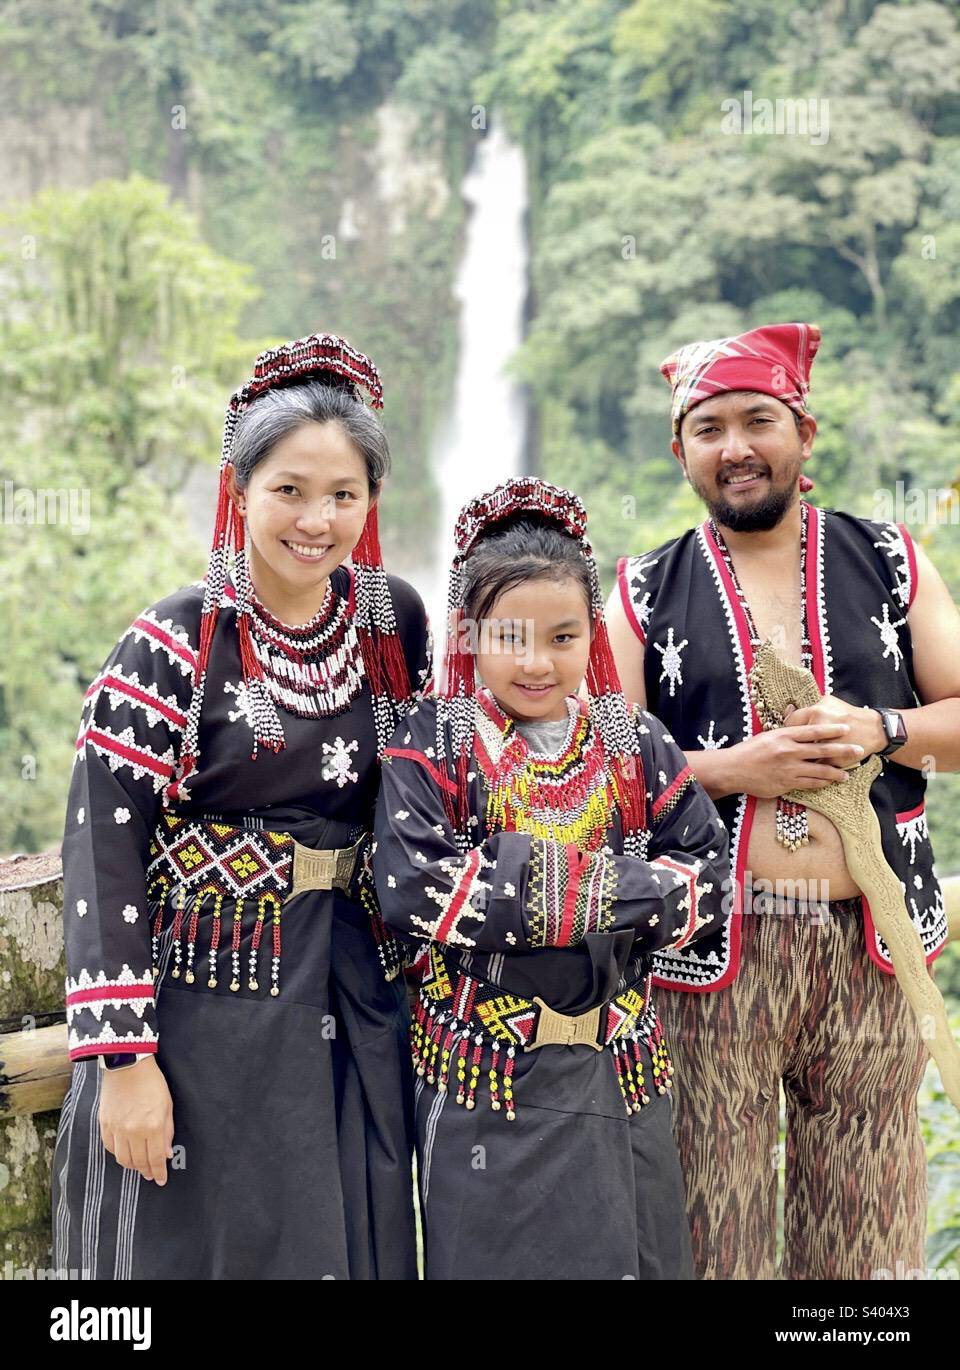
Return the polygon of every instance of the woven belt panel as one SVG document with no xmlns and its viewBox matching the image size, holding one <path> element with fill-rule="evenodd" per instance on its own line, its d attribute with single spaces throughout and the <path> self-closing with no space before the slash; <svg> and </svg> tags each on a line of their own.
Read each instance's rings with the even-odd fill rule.
<svg viewBox="0 0 960 1370">
<path fill-rule="evenodd" d="M 150 842 L 146 882 L 148 898 L 162 900 L 178 889 L 194 899 L 201 894 L 233 900 L 248 898 L 256 900 L 268 893 L 283 901 L 290 891 L 292 884 L 294 841 L 290 834 L 251 830 L 214 821 L 184 818 L 163 814 Z"/>
<path fill-rule="evenodd" d="M 439 946 L 432 943 L 411 1025 L 411 1044 L 415 1070 L 442 1092 L 450 1088 L 453 1076 L 456 1102 L 473 1109 L 485 1054 L 491 1107 L 497 1112 L 503 1106 L 510 1121 L 517 1115 L 512 1086 L 516 1049 L 531 1050 L 536 1045 L 537 1027 L 545 1006 L 459 972 L 451 977 Z M 603 1026 L 603 1041 L 587 1042 L 573 1033 L 578 1043 L 610 1049 L 626 1111 L 633 1114 L 651 1100 L 644 1086 L 640 1041 L 644 1040 L 652 1056 L 655 1092 L 663 1093 L 671 1087 L 673 1067 L 654 1006 L 634 987 L 595 1009 L 598 1027 Z"/>
</svg>

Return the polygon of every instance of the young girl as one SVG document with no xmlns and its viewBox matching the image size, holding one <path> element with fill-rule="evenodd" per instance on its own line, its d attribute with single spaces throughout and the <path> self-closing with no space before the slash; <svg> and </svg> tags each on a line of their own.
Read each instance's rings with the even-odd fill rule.
<svg viewBox="0 0 960 1370">
<path fill-rule="evenodd" d="M 649 954 L 659 948 L 683 946 L 718 925 L 728 871 L 726 835 L 713 806 L 657 720 L 638 710 L 629 717 L 612 665 L 583 505 L 575 495 L 537 480 L 520 478 L 467 505 L 458 519 L 444 690 L 416 706 L 387 747 L 375 832 L 374 868 L 384 919 L 396 932 L 427 940 L 412 1044 L 417 1072 L 417 1143 L 427 1279 L 692 1279 L 683 1185 L 671 1129 L 670 1060 L 650 994 Z M 590 701 L 577 695 L 585 674 Z"/>
<path fill-rule="evenodd" d="M 394 944 L 378 923 L 365 861 L 384 744 L 427 675 L 428 637 L 422 604 L 410 586 L 382 571 L 375 506 L 390 461 L 386 438 L 358 387 L 381 407 L 380 376 L 370 360 L 337 337 L 321 334 L 266 352 L 227 410 L 214 548 L 205 584 L 184 587 L 137 616 L 86 693 L 63 847 L 69 1043 L 74 1067 L 56 1144 L 53 1203 L 55 1262 L 65 1277 L 92 1279 L 416 1278 L 412 1175 L 412 1080 L 406 1043 L 408 1017 Z"/>
</svg>

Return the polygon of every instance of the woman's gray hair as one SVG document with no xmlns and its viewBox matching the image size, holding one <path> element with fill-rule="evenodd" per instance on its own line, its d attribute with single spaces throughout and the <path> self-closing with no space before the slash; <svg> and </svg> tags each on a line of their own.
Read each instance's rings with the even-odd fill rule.
<svg viewBox="0 0 960 1370">
<path fill-rule="evenodd" d="M 259 397 L 241 414 L 233 437 L 231 456 L 239 488 L 245 489 L 255 469 L 281 440 L 307 422 L 337 422 L 359 451 L 365 463 L 371 493 L 390 471 L 390 455 L 387 437 L 375 413 L 359 399 L 351 383 L 331 374 L 329 380 L 317 379 L 294 385 L 269 390 Z"/>
</svg>

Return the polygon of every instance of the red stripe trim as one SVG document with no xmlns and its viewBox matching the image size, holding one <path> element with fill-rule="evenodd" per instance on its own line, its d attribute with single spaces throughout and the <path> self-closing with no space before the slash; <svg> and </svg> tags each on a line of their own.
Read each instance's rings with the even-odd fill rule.
<svg viewBox="0 0 960 1370">
<path fill-rule="evenodd" d="M 572 932 L 579 889 L 588 860 L 586 853 L 581 854 L 575 844 L 567 844 L 565 848 L 568 871 L 568 877 L 556 946 L 569 946 Z"/>
<path fill-rule="evenodd" d="M 429 773 L 436 784 L 451 794 L 456 794 L 457 788 L 453 781 L 441 773 L 437 767 L 422 753 L 411 749 L 393 748 L 386 748 L 383 753 L 384 757 L 395 757 L 413 761 L 424 767 Z"/>
<path fill-rule="evenodd" d="M 113 675 L 107 675 L 102 678 L 104 688 L 111 689 L 143 702 L 153 709 L 160 713 L 170 721 L 182 727 L 186 725 L 186 715 L 178 710 L 151 696 L 148 692 L 137 687 L 133 686 Z"/>
<path fill-rule="evenodd" d="M 905 822 L 918 818 L 924 811 L 925 807 L 925 801 L 921 801 L 920 804 L 910 811 L 895 814 L 896 823 Z"/>
<path fill-rule="evenodd" d="M 623 557 L 617 561 L 617 579 L 625 614 L 635 634 L 642 643 L 646 645 L 646 637 L 643 629 L 634 611 L 626 578 L 626 566 L 629 558 Z"/>
<path fill-rule="evenodd" d="M 897 524 L 903 538 L 907 556 L 911 583 L 908 604 L 908 611 L 914 601 L 918 586 L 918 573 L 915 547 L 912 538 L 904 524 Z"/>
<path fill-rule="evenodd" d="M 454 925 L 467 898 L 474 877 L 479 866 L 480 854 L 479 849 L 475 848 L 468 854 L 466 867 L 450 905 L 439 925 L 434 940 L 445 941 L 449 932 Z"/>
<path fill-rule="evenodd" d="M 697 907 L 696 888 L 696 873 L 690 871 L 688 867 L 675 862 L 667 856 L 659 856 L 656 860 L 658 864 L 663 865 L 681 875 L 687 880 L 690 906 L 686 928 L 679 940 L 670 944 L 670 950 L 679 950 L 689 941 L 696 928 Z"/>
<path fill-rule="evenodd" d="M 154 991 L 152 983 L 138 985 L 106 986 L 96 986 L 72 992 L 66 996 L 65 1002 L 67 1006 L 80 1003 L 126 999 L 153 999 Z"/>
<path fill-rule="evenodd" d="M 159 760 L 151 754 L 118 742 L 113 738 L 92 727 L 85 730 L 79 737 L 76 745 L 78 751 L 89 741 L 105 750 L 152 771 L 156 774 L 169 778 L 173 774 L 174 766 Z"/>
<path fill-rule="evenodd" d="M 155 1054 L 158 1049 L 158 1042 L 144 1042 L 135 1044 L 129 1043 L 111 1043 L 100 1046 L 75 1048 L 69 1052 L 69 1060 L 75 1060 L 90 1056 L 110 1054 Z"/>
<path fill-rule="evenodd" d="M 826 693 L 822 628 L 818 590 L 820 563 L 820 512 L 814 505 L 807 505 L 808 515 L 808 535 L 807 539 L 805 596 L 812 657 L 812 670 L 821 694 Z"/>
<path fill-rule="evenodd" d="M 145 618 L 138 618 L 133 625 L 134 628 L 164 645 L 172 652 L 193 667 L 197 665 L 197 655 L 189 648 Z"/>
<path fill-rule="evenodd" d="M 652 817 L 656 818 L 658 814 L 669 801 L 686 779 L 692 776 L 692 771 L 689 766 L 685 766 L 668 787 L 658 798 L 654 803 L 651 811 Z"/>
<path fill-rule="evenodd" d="M 745 674 L 749 674 L 753 664 L 753 657 L 748 624 L 731 577 L 719 548 L 710 530 L 709 523 L 705 522 L 702 526 L 707 545 L 717 570 L 726 600 L 732 613 L 742 656 Z M 762 731 L 758 715 L 751 700 L 750 707 L 752 735 L 755 735 Z"/>
</svg>

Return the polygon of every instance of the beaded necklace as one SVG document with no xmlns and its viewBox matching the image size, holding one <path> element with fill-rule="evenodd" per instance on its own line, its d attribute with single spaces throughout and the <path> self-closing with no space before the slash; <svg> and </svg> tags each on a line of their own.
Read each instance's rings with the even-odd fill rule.
<svg viewBox="0 0 960 1370">
<path fill-rule="evenodd" d="M 776 817 L 776 834 L 778 842 L 793 852 L 810 841 L 806 806 L 785 799 L 781 796 L 777 800 Z M 808 609 L 806 593 L 806 574 L 808 511 L 807 502 L 801 501 L 800 572 L 801 622 L 802 631 L 801 664 L 810 670 L 813 658 L 808 625 Z M 727 568 L 747 624 L 752 651 L 756 653 L 761 641 L 748 601 L 737 576 L 732 557 L 715 521 L 711 518 L 709 522 L 711 532 Z M 761 719 L 765 731 L 777 725 L 773 722 Z"/>
<path fill-rule="evenodd" d="M 347 598 L 336 593 L 330 579 L 321 606 L 312 619 L 301 625 L 286 625 L 266 608 L 251 589 L 249 598 L 251 638 L 254 652 L 263 670 L 265 690 L 275 704 L 296 715 L 307 718 L 330 717 L 343 713 L 361 690 L 365 676 L 361 647 Z"/>
<path fill-rule="evenodd" d="M 517 730 L 513 719 L 504 714 L 489 691 L 483 688 L 477 696 L 477 759 L 488 786 L 487 831 L 516 831 L 566 844 L 574 844 L 581 852 L 595 852 L 604 844 L 617 804 L 616 790 L 608 770 L 600 736 L 574 696 L 567 699 L 568 725 L 565 741 L 554 758 L 531 751 L 526 739 Z"/>
</svg>

